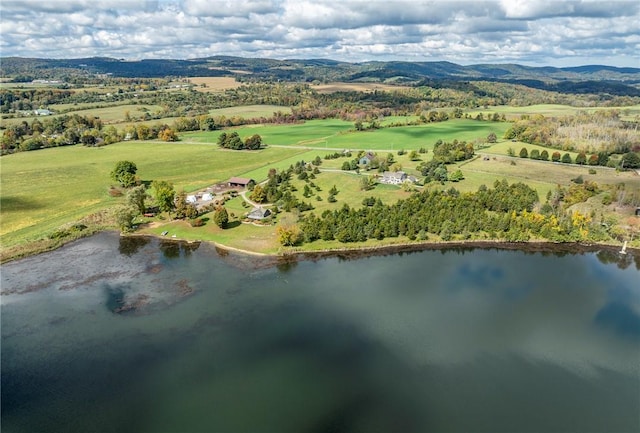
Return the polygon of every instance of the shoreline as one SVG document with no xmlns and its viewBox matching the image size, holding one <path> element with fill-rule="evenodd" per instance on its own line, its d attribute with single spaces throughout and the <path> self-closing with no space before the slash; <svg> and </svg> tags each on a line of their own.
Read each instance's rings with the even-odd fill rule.
<svg viewBox="0 0 640 433">
<path fill-rule="evenodd" d="M 166 237 L 151 233 L 124 233 L 111 229 L 98 230 L 56 245 L 49 245 L 45 248 L 29 250 L 25 244 L 21 246 L 26 249 L 19 254 L 7 256 L 2 255 L 2 264 L 46 253 L 100 233 L 109 232 L 117 233 L 120 237 L 148 237 L 170 242 L 205 243 L 229 253 L 234 253 L 264 259 L 271 259 L 281 263 L 299 259 L 306 260 L 314 260 L 335 257 L 348 260 L 372 256 L 376 256 L 432 250 L 476 248 L 487 249 L 517 250 L 525 252 L 538 253 L 583 253 L 604 250 L 619 253 L 622 245 L 612 243 L 556 242 L 541 240 L 518 242 L 510 242 L 496 239 L 439 241 L 405 242 L 383 245 L 361 246 L 329 248 L 313 250 L 301 250 L 296 247 L 286 247 L 287 249 L 274 253 L 266 253 L 229 246 L 212 240 L 191 240 L 180 238 Z M 640 247 L 628 246 L 625 252 L 633 256 L 640 255 Z M 37 246 L 37 241 L 30 244 Z"/>
<path fill-rule="evenodd" d="M 385 245 L 329 248 L 307 251 L 299 250 L 295 247 L 276 253 L 265 253 L 243 249 L 226 245 L 212 240 L 190 240 L 179 238 L 167 238 L 159 235 L 146 233 L 120 233 L 120 236 L 147 237 L 171 242 L 204 243 L 226 252 L 265 259 L 270 259 L 280 263 L 301 260 L 316 260 L 335 257 L 347 260 L 362 258 L 372 256 L 380 256 L 403 253 L 409 253 L 432 250 L 457 249 L 494 249 L 520 251 L 531 253 L 568 253 L 579 254 L 604 250 L 619 253 L 621 245 L 609 243 L 598 243 L 566 242 L 562 243 L 540 240 L 521 242 L 512 242 L 497 240 L 469 240 L 409 242 Z M 627 247 L 626 253 L 633 256 L 640 255 L 640 247 Z"/>
</svg>

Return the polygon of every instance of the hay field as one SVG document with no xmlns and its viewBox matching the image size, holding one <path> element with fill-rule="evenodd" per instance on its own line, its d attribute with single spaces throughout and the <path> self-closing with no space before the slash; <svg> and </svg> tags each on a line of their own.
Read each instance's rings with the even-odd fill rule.
<svg viewBox="0 0 640 433">
<path fill-rule="evenodd" d="M 188 80 L 196 86 L 194 89 L 195 90 L 203 92 L 221 92 L 225 90 L 238 88 L 243 84 L 236 81 L 234 77 L 192 77 Z"/>
<path fill-rule="evenodd" d="M 233 129 L 227 129 L 226 132 L 236 130 L 242 138 L 259 133 L 267 145 L 292 145 L 339 150 L 346 149 L 359 150 L 388 150 L 392 151 L 418 149 L 422 147 L 431 148 L 439 138 L 444 141 L 463 140 L 471 142 L 477 139 L 485 139 L 489 133 L 494 132 L 500 137 L 510 125 L 509 123 L 480 121 L 464 119 L 457 119 L 444 122 L 413 126 L 407 126 L 365 131 L 355 131 L 353 123 L 340 120 L 329 119 L 325 120 L 314 120 L 299 124 L 246 126 Z M 222 131 L 184 133 L 182 139 L 186 141 L 215 143 Z"/>
<path fill-rule="evenodd" d="M 485 117 L 494 113 L 503 114 L 509 119 L 516 119 L 525 114 L 533 115 L 537 114 L 541 114 L 546 117 L 557 117 L 574 115 L 579 112 L 584 111 L 588 112 L 616 110 L 620 112 L 620 117 L 624 120 L 631 120 L 640 116 L 640 105 L 621 107 L 578 107 L 556 104 L 539 104 L 519 107 L 509 106 L 493 106 L 482 109 L 476 109 L 467 111 L 468 114 L 475 117 L 478 113 L 482 113 Z"/>
<path fill-rule="evenodd" d="M 411 87 L 377 83 L 356 83 L 334 82 L 325 84 L 312 85 L 311 88 L 319 93 L 326 93 L 345 92 L 352 91 L 370 93 L 375 90 L 382 91 L 391 91 L 411 89 Z"/>
<path fill-rule="evenodd" d="M 236 116 L 248 119 L 262 117 L 268 118 L 273 116 L 274 112 L 280 111 L 284 113 L 291 113 L 291 107 L 265 104 L 266 105 L 247 105 L 230 107 L 210 110 L 209 113 L 210 116 L 224 116 L 228 118 Z"/>
</svg>

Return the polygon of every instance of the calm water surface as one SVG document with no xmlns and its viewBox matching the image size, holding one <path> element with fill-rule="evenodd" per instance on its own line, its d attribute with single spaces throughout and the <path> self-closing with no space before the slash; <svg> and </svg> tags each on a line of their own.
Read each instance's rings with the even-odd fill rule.
<svg viewBox="0 0 640 433">
<path fill-rule="evenodd" d="M 1 274 L 1 403 L 3 432 L 376 432 L 640 432 L 640 259 L 608 252 L 557 255 L 494 250 L 449 250 L 371 257 L 348 261 L 333 258 L 276 265 L 245 256 L 226 254 L 208 245 L 192 245 L 140 238 L 127 240 L 107 232 L 43 255 L 4 265 Z"/>
</svg>

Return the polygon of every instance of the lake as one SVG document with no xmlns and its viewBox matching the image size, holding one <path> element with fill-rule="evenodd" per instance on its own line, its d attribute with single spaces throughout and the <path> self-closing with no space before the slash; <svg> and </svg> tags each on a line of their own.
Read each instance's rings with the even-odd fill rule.
<svg viewBox="0 0 640 433">
<path fill-rule="evenodd" d="M 145 238 L 121 238 L 115 233 L 102 233 L 45 254 L 1 266 L 1 390 L 2 430 L 8 432 L 585 432 L 635 432 L 640 431 L 640 258 L 607 250 L 578 253 L 535 253 L 511 250 L 458 248 L 363 257 L 351 260 L 335 257 L 293 262 L 230 253 L 209 245 Z"/>
</svg>

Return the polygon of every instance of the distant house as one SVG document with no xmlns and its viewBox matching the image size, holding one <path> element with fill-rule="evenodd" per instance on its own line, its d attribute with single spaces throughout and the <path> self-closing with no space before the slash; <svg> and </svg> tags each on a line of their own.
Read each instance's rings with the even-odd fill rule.
<svg viewBox="0 0 640 433">
<path fill-rule="evenodd" d="M 362 165 L 369 165 L 376 157 L 376 155 L 375 154 L 371 152 L 368 152 L 359 159 L 359 164 Z"/>
<path fill-rule="evenodd" d="M 45 116 L 52 115 L 53 113 L 53 112 L 47 109 L 37 109 L 33 111 L 36 116 Z"/>
<path fill-rule="evenodd" d="M 195 195 L 187 195 L 186 200 L 187 203 L 189 203 L 193 204 L 197 202 L 197 196 Z"/>
<path fill-rule="evenodd" d="M 202 200 L 205 201 L 209 201 L 213 200 L 213 194 L 209 193 L 204 193 L 202 196 Z"/>
<path fill-rule="evenodd" d="M 260 207 L 256 207 L 252 211 L 248 213 L 247 218 L 255 220 L 262 220 L 270 216 L 273 213 L 268 209 Z"/>
<path fill-rule="evenodd" d="M 250 183 L 254 183 L 256 182 L 252 179 L 243 178 L 237 177 L 233 177 L 229 179 L 228 184 L 229 187 L 237 187 L 246 188 Z"/>
<path fill-rule="evenodd" d="M 406 173 L 401 171 L 393 172 L 385 171 L 379 181 L 381 183 L 397 185 L 401 184 L 409 178 Z"/>
</svg>

